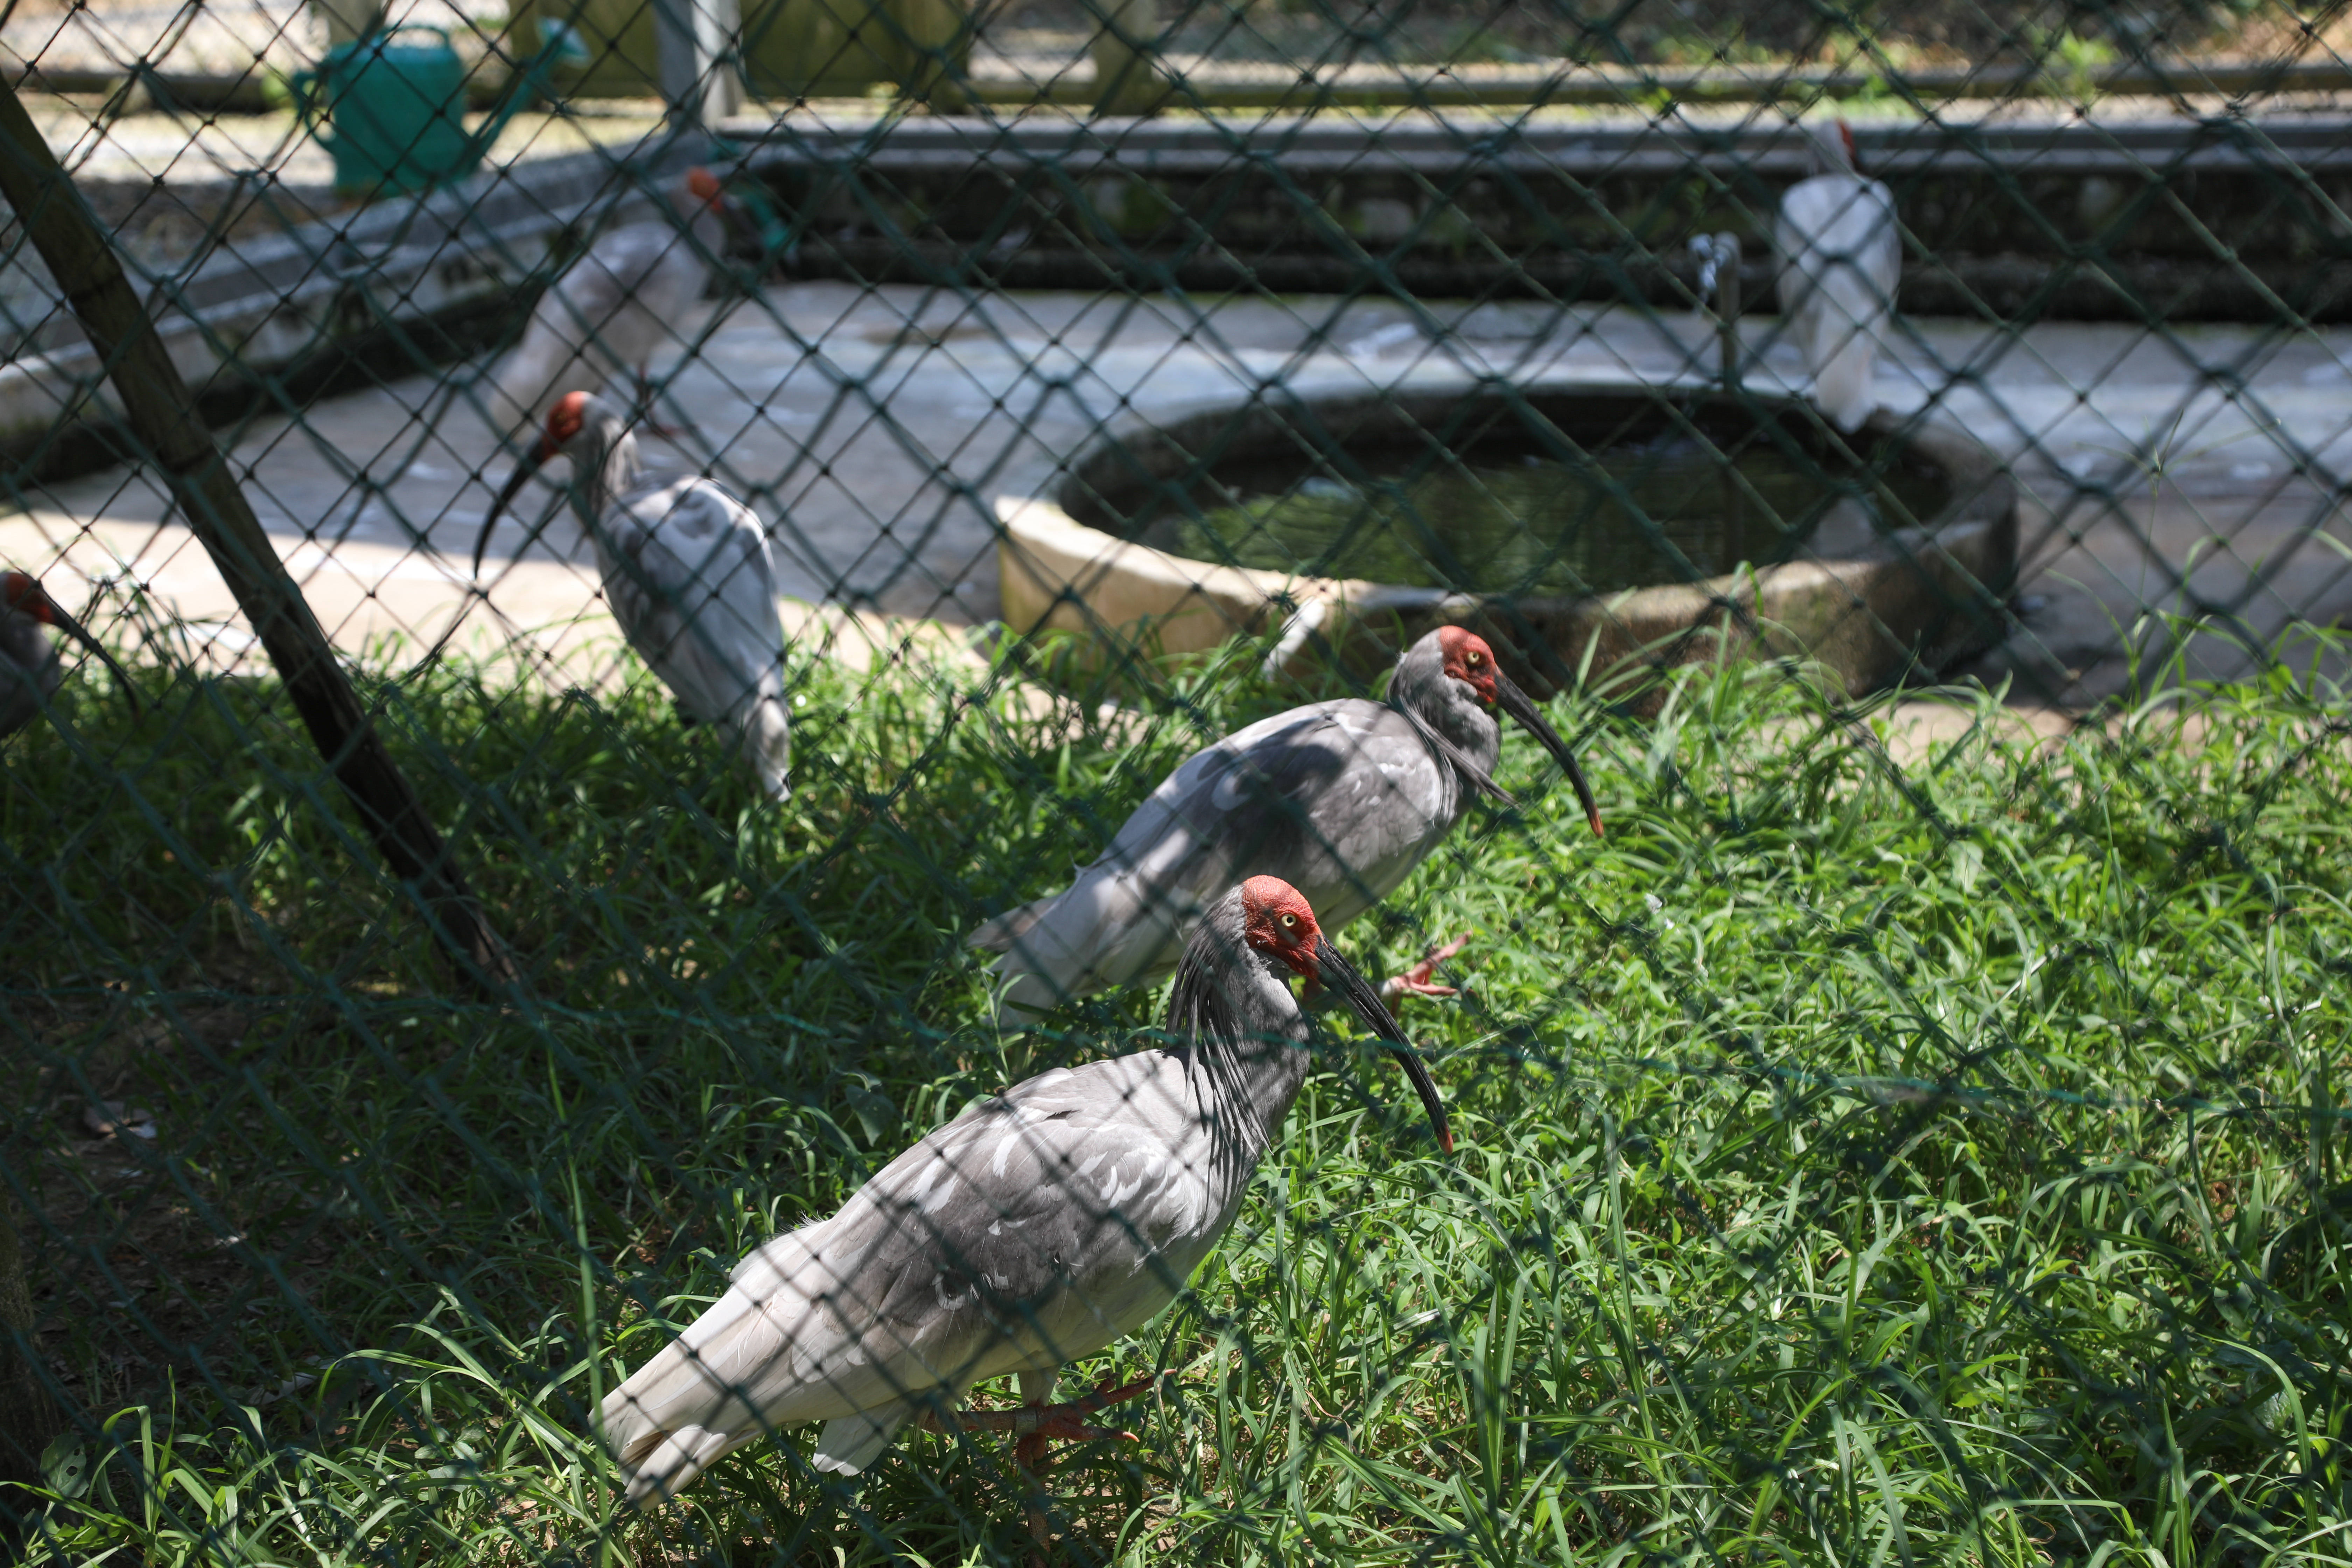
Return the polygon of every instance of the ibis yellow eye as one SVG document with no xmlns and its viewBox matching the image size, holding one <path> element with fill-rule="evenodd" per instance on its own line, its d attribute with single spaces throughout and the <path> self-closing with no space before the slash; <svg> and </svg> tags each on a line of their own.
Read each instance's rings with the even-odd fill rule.
<svg viewBox="0 0 2352 1568">
<path fill-rule="evenodd" d="M 1475 650 L 1467 654 L 1465 661 L 1470 668 L 1476 668 L 1482 661 L 1482 656 Z"/>
<path fill-rule="evenodd" d="M 1281 916 L 1282 924 L 1286 928 L 1295 928 L 1297 923 L 1296 914 L 1286 913 Z"/>
</svg>

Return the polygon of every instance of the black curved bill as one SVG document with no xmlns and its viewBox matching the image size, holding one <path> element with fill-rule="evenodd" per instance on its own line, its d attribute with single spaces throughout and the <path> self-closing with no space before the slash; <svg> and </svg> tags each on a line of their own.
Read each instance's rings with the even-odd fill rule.
<svg viewBox="0 0 2352 1568">
<path fill-rule="evenodd" d="M 1444 1151 L 1451 1154 L 1454 1146 L 1448 1120 L 1434 1083 L 1403 1031 L 1372 986 L 1319 934 L 1314 951 L 1319 981 L 1343 997 L 1360 1020 L 1387 1042 L 1391 1054 L 1397 1058 L 1423 1105 L 1433 1131 Z"/>
<path fill-rule="evenodd" d="M 472 572 L 475 576 L 479 577 L 483 555 L 496 523 L 512 500 L 536 470 L 553 455 L 545 440 L 534 445 L 497 495 L 486 516 L 472 553 Z"/>
<path fill-rule="evenodd" d="M 92 634 L 45 593 L 37 589 L 41 595 L 45 620 L 58 630 L 64 633 L 98 658 L 105 664 L 126 696 L 134 713 L 142 711 L 142 705 L 138 689 L 125 669 Z"/>
<path fill-rule="evenodd" d="M 1559 763 L 1584 809 L 1590 826 L 1596 837 L 1603 834 L 1602 825 L 1594 796 L 1572 751 L 1544 718 L 1531 700 L 1510 680 L 1497 672 L 1496 679 L 1497 705 L 1538 741 Z"/>
</svg>

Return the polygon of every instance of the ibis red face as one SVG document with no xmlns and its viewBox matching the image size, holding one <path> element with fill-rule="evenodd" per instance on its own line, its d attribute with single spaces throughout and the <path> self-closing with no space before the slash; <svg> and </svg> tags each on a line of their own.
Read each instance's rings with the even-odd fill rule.
<svg viewBox="0 0 2352 1568">
<path fill-rule="evenodd" d="M 590 395 L 581 390 L 562 395 L 551 410 L 541 447 L 542 461 L 560 453 L 584 426 Z"/>
<path fill-rule="evenodd" d="M 0 572 L 0 611 L 18 613 L 66 635 L 100 659 L 113 675 L 136 712 L 142 707 L 138 691 L 119 662 L 77 619 L 61 609 L 31 574 L 16 571 Z"/>
<path fill-rule="evenodd" d="M 0 604 L 11 612 L 25 615 L 41 624 L 55 626 L 60 614 L 48 599 L 37 579 L 25 572 L 9 571 L 0 574 Z"/>
<path fill-rule="evenodd" d="M 691 195 L 709 207 L 716 209 L 721 205 L 722 188 L 719 180 L 708 169 L 698 167 L 689 171 L 687 176 L 687 185 Z"/>
<path fill-rule="evenodd" d="M 575 391 L 563 395 L 551 410 L 542 434 L 497 495 L 484 520 L 472 556 L 472 571 L 478 577 L 483 555 L 498 519 L 533 473 L 551 458 L 560 455 L 584 426 L 590 394 Z"/>
<path fill-rule="evenodd" d="M 1321 935 L 1315 915 L 1305 898 L 1287 883 L 1275 877 L 1261 876 L 1247 879 L 1243 885 L 1245 940 L 1256 950 L 1286 964 L 1296 973 L 1312 980 L 1318 969 L 1314 949 Z"/>
<path fill-rule="evenodd" d="M 1402 1066 L 1422 1102 L 1441 1147 L 1450 1154 L 1453 1149 L 1449 1121 L 1433 1079 L 1378 993 L 1322 934 L 1310 905 L 1297 890 L 1278 878 L 1259 876 L 1242 884 L 1245 942 L 1255 950 L 1285 964 L 1299 976 L 1334 990 L 1366 1026 L 1381 1036 Z"/>
<path fill-rule="evenodd" d="M 1603 830 L 1596 801 L 1571 750 L 1532 702 L 1500 669 L 1491 647 L 1483 638 L 1461 627 L 1449 626 L 1439 630 L 1438 638 L 1444 675 L 1468 686 L 1485 706 L 1500 709 L 1539 742 L 1559 763 L 1587 816 L 1591 831 L 1599 837 Z"/>
</svg>

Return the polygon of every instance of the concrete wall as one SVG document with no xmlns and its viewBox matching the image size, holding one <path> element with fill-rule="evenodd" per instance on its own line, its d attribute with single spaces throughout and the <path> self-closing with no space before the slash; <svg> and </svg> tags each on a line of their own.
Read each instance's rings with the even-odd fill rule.
<svg viewBox="0 0 2352 1568">
<path fill-rule="evenodd" d="M 1697 134 L 1420 117 L 1372 129 L 1339 121 L 1264 121 L 1248 129 L 1200 121 L 907 121 L 881 138 L 759 122 L 729 123 L 728 134 L 764 142 L 755 164 L 806 236 L 797 263 L 808 274 L 988 287 L 1258 288 L 1278 292 L 1379 290 L 1427 297 L 1622 300 L 1686 310 L 1696 270 L 1685 250 L 1691 235 L 1729 229 L 1747 242 L 1743 293 L 1749 310 L 1772 310 L 1768 230 L 1781 191 L 1810 171 L 1804 142 L 1793 131 Z M 1899 303 L 1907 312 L 2023 319 L 2281 321 L 2284 310 L 2318 322 L 2352 318 L 2352 142 L 2340 122 L 2313 121 L 2272 127 L 2054 126 L 1978 132 L 1929 125 L 1859 132 L 1864 168 L 1889 184 L 1913 242 Z"/>
</svg>

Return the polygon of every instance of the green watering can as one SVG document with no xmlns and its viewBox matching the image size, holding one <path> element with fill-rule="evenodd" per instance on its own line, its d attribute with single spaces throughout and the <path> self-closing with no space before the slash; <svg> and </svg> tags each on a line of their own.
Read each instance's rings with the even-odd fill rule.
<svg viewBox="0 0 2352 1568">
<path fill-rule="evenodd" d="M 544 89 L 544 49 L 519 70 L 483 126 L 470 134 L 464 129 L 465 69 L 445 30 L 432 26 L 405 25 L 376 31 L 331 49 L 316 69 L 297 73 L 289 82 L 297 114 L 333 156 L 337 194 L 363 198 L 420 194 L 461 179 L 478 167 L 485 153 L 517 109 Z"/>
</svg>

